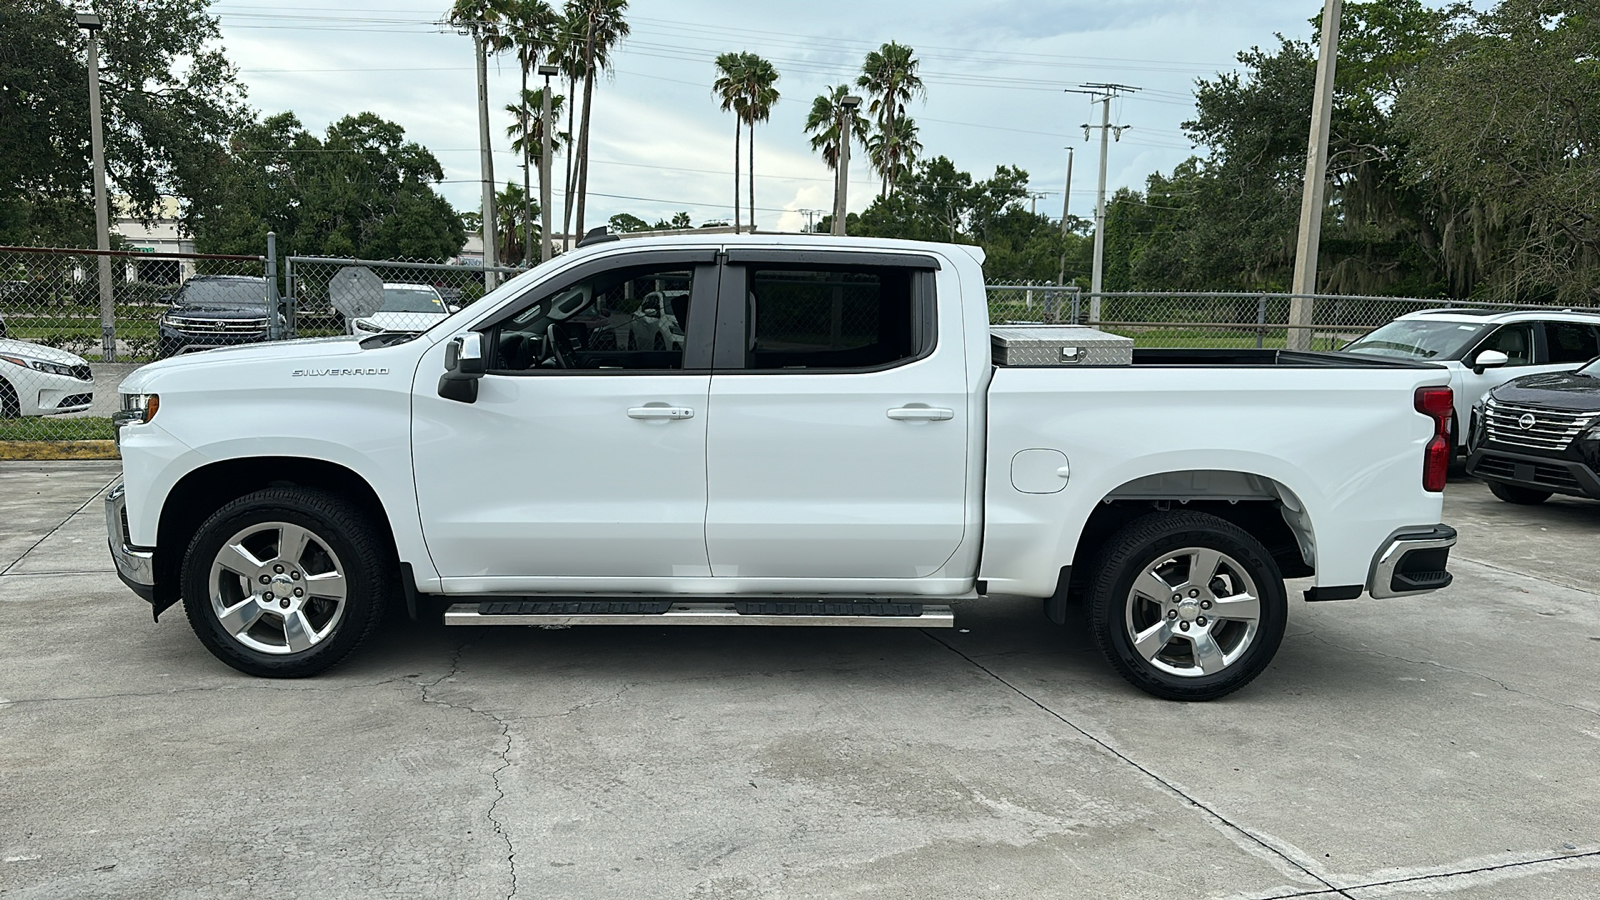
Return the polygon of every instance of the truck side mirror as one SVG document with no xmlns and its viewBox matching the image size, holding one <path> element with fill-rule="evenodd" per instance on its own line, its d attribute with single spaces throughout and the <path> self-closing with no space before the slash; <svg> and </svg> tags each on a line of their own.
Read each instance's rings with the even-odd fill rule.
<svg viewBox="0 0 1600 900">
<path fill-rule="evenodd" d="M 438 386 L 438 395 L 444 398 L 466 403 L 474 403 L 477 398 L 478 382 L 487 371 L 487 356 L 484 345 L 484 335 L 478 332 L 469 332 L 451 339 L 445 346 L 445 371 L 441 377 Z"/>
<path fill-rule="evenodd" d="M 1486 369 L 1505 366 L 1509 361 L 1509 356 L 1501 351 L 1491 349 L 1480 352 L 1475 359 L 1472 368 L 1474 374 L 1482 375 Z"/>
</svg>

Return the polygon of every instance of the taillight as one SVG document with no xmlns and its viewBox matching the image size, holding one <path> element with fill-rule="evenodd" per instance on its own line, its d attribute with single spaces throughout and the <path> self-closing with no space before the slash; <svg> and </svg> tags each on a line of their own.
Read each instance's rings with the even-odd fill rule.
<svg viewBox="0 0 1600 900">
<path fill-rule="evenodd" d="M 1415 392 L 1414 409 L 1434 420 L 1435 434 L 1425 448 L 1423 472 L 1423 485 L 1425 490 L 1431 492 L 1442 492 L 1446 484 L 1450 460 L 1453 453 L 1448 434 L 1448 424 L 1453 411 L 1453 393 L 1449 387 L 1423 387 Z"/>
</svg>

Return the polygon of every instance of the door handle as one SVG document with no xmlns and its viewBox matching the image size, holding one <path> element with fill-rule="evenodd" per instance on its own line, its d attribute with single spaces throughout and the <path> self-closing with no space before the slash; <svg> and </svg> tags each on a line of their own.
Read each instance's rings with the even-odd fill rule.
<svg viewBox="0 0 1600 900">
<path fill-rule="evenodd" d="M 627 412 L 629 417 L 635 419 L 658 419 L 677 420 L 693 418 L 694 409 L 685 407 L 651 406 L 629 408 Z"/>
<path fill-rule="evenodd" d="M 888 418 L 901 421 L 940 421 L 953 419 L 954 410 L 947 408 L 913 407 L 900 407 L 887 410 Z"/>
</svg>

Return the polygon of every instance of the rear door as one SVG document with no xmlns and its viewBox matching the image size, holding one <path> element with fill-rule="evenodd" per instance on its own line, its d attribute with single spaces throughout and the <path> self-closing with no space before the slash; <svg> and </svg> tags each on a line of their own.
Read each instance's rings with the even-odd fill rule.
<svg viewBox="0 0 1600 900">
<path fill-rule="evenodd" d="M 964 536 L 969 420 L 962 332 L 941 341 L 934 296 L 937 262 L 932 256 L 734 249 L 723 272 L 707 449 L 708 495 L 706 541 L 713 576 L 733 579 L 913 579 L 932 575 L 951 558 Z"/>
</svg>

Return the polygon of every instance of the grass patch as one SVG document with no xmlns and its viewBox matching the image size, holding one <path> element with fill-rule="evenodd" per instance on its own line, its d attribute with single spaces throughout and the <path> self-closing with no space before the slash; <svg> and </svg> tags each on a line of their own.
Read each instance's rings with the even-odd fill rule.
<svg viewBox="0 0 1600 900">
<path fill-rule="evenodd" d="M 24 417 L 8 419 L 0 418 L 0 442 L 31 441 L 114 441 L 115 431 L 109 417 L 84 417 L 68 418 L 46 417 Z"/>
</svg>

